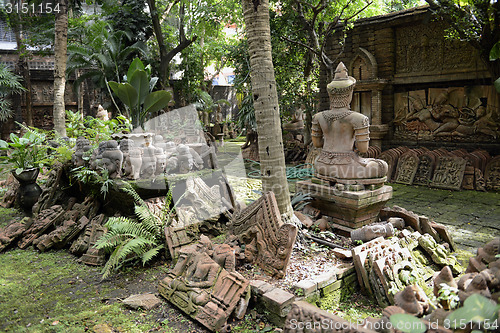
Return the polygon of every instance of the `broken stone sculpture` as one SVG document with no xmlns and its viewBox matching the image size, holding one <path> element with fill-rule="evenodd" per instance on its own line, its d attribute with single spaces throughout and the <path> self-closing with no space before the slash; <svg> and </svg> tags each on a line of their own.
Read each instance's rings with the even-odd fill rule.
<svg viewBox="0 0 500 333">
<path fill-rule="evenodd" d="M 99 266 L 105 264 L 105 251 L 102 249 L 98 249 L 94 247 L 94 246 L 97 241 L 103 234 L 107 232 L 107 230 L 104 226 L 99 223 L 101 221 L 97 220 L 90 224 L 90 232 L 88 240 L 87 239 L 88 248 L 86 252 L 80 259 L 80 261 L 88 265 Z"/>
<path fill-rule="evenodd" d="M 82 216 L 76 223 L 73 219 L 65 220 L 62 225 L 58 226 L 55 230 L 47 234 L 40 237 L 33 242 L 34 246 L 39 250 L 43 252 L 48 250 L 53 247 L 58 248 L 62 248 L 82 231 L 86 227 L 89 222 L 89 220 L 86 216 Z"/>
<path fill-rule="evenodd" d="M 394 226 L 390 223 L 376 223 L 374 224 L 368 225 L 358 229 L 351 231 L 351 239 L 354 241 L 361 241 L 366 242 L 381 236 L 385 238 L 388 237 L 392 237 L 394 234 Z"/>
<path fill-rule="evenodd" d="M 314 164 L 316 177 L 336 181 L 340 179 L 356 179 L 379 178 L 386 176 L 388 169 L 387 163 L 381 160 L 359 157 L 353 149 L 354 145 L 360 153 L 367 152 L 369 145 L 369 119 L 365 115 L 350 110 L 350 105 L 356 80 L 347 74 L 347 69 L 341 61 L 337 67 L 334 80 L 327 87 L 330 99 L 330 110 L 324 111 L 315 115 L 312 122 L 312 138 L 314 146 L 323 149 Z"/>
<path fill-rule="evenodd" d="M 204 235 L 200 235 L 200 243 L 204 246 L 205 250 L 216 263 L 223 268 L 230 272 L 235 271 L 235 264 L 236 260 L 235 255 L 235 250 L 228 244 L 216 244 L 214 245 L 208 237 Z"/>
<path fill-rule="evenodd" d="M 423 234 L 418 240 L 419 245 L 430 255 L 433 261 L 440 266 L 444 266 L 449 265 L 452 270 L 456 275 L 462 272 L 462 268 L 456 259 L 449 252 L 443 245 L 437 243 L 433 237 L 428 234 Z"/>
<path fill-rule="evenodd" d="M 184 195 L 183 203 L 176 208 L 179 219 L 179 226 L 186 226 L 194 223 L 198 223 L 219 217 L 226 209 L 222 201 L 219 185 L 214 185 L 210 187 L 199 177 L 188 177 L 186 181 L 186 191 Z"/>
<path fill-rule="evenodd" d="M 76 147 L 75 151 L 72 156 L 72 163 L 73 163 L 75 167 L 80 167 L 85 165 L 86 163 L 85 159 L 83 157 L 85 153 L 91 149 L 90 141 L 89 140 L 81 136 L 77 138 L 76 143 Z"/>
<path fill-rule="evenodd" d="M 14 223 L 11 223 L 0 231 L 0 252 L 2 251 L 12 243 L 16 241 L 18 237 L 20 237 L 22 234 L 26 229 L 26 225 L 22 223 L 16 222 L 12 222 Z"/>
<path fill-rule="evenodd" d="M 190 316 L 212 331 L 220 330 L 223 326 L 248 288 L 249 282 L 237 272 L 229 272 L 220 266 L 209 256 L 209 242 L 202 242 L 195 247 L 188 248 L 181 252 L 175 267 L 169 271 L 167 277 L 160 282 L 158 287 L 160 294 Z"/>
<path fill-rule="evenodd" d="M 276 200 L 273 192 L 268 192 L 243 210 L 234 214 L 232 219 L 228 225 L 229 233 L 238 237 L 241 243 L 245 244 L 245 257 L 247 261 L 257 264 L 269 274 L 278 278 L 282 278 L 285 274 L 297 233 L 297 228 L 292 224 L 282 224 Z"/>
<path fill-rule="evenodd" d="M 51 226 L 58 223 L 62 218 L 65 212 L 61 205 L 55 205 L 51 207 L 40 212 L 38 216 L 30 226 L 30 227 L 26 229 L 22 236 L 22 239 L 18 243 L 18 248 L 24 249 L 32 243 L 36 239 L 43 234 Z"/>
<path fill-rule="evenodd" d="M 92 220 L 84 227 L 84 232 L 80 234 L 76 241 L 74 241 L 70 248 L 70 252 L 77 256 L 81 256 L 88 250 L 90 238 L 91 238 L 91 234 L 95 225 L 102 225 L 105 219 L 105 215 L 101 214 L 92 218 Z"/>
</svg>

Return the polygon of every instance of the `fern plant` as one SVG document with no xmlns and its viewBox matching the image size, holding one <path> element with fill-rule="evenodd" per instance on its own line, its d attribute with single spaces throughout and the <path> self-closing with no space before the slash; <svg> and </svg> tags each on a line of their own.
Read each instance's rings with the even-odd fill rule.
<svg viewBox="0 0 500 333">
<path fill-rule="evenodd" d="M 167 194 L 164 208 L 159 215 L 154 214 L 131 186 L 121 189 L 125 192 L 133 197 L 135 204 L 135 213 L 136 219 L 125 217 L 111 217 L 105 225 L 109 229 L 96 243 L 95 248 L 102 249 L 111 254 L 103 269 L 103 277 L 106 278 L 113 272 L 119 270 L 125 263 L 140 261 L 144 265 L 154 258 L 164 247 L 165 239 L 163 231 L 164 227 L 169 224 L 173 217 L 172 214 L 174 210 L 170 206 L 172 201 L 171 192 Z"/>
</svg>

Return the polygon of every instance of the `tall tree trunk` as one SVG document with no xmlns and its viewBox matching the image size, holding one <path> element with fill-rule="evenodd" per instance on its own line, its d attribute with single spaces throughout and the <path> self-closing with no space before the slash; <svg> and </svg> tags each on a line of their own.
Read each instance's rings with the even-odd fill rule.
<svg viewBox="0 0 500 333">
<path fill-rule="evenodd" d="M 276 197 L 280 212 L 288 220 L 292 219 L 293 211 L 290 201 L 290 197 L 286 175 L 285 162 L 278 101 L 272 56 L 269 17 L 269 0 L 242 0 L 242 4 L 250 55 L 251 77 L 253 100 L 259 140 L 259 154 L 260 158 L 263 188 L 264 192 L 273 191 Z"/>
<path fill-rule="evenodd" d="M 54 129 L 57 135 L 62 136 L 66 136 L 65 119 L 65 106 L 64 97 L 66 81 L 65 72 L 66 72 L 67 52 L 68 15 L 68 0 L 58 0 L 60 12 L 56 13 L 55 22 L 54 62 L 54 100 L 53 113 Z"/>
</svg>

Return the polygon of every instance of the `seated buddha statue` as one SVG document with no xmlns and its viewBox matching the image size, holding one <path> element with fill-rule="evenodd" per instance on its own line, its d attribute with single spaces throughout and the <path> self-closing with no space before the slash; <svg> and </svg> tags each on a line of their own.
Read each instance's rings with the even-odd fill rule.
<svg viewBox="0 0 500 333">
<path fill-rule="evenodd" d="M 337 66 L 333 81 L 327 85 L 330 102 L 330 110 L 320 112 L 315 115 L 312 122 L 312 141 L 315 147 L 322 149 L 314 164 L 316 177 L 341 183 L 342 179 L 350 180 L 380 178 L 386 176 L 388 169 L 387 162 L 371 158 L 361 158 L 356 152 L 365 153 L 369 147 L 369 120 L 367 116 L 349 109 L 356 80 L 348 74 L 345 66 L 342 62 Z"/>
</svg>

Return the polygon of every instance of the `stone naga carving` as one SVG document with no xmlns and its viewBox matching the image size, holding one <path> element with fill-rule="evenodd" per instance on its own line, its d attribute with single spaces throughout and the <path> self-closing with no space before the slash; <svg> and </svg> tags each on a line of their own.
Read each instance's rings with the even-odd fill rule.
<svg viewBox="0 0 500 333">
<path fill-rule="evenodd" d="M 273 192 L 268 192 L 243 210 L 234 214 L 228 226 L 230 234 L 236 235 L 241 243 L 245 244 L 245 257 L 247 261 L 257 264 L 269 274 L 278 278 L 282 278 L 285 274 L 297 233 L 297 228 L 291 224 L 282 224 L 275 197 Z"/>
<path fill-rule="evenodd" d="M 327 87 L 330 98 L 330 110 L 324 111 L 315 115 L 312 122 L 312 141 L 315 147 L 323 148 L 314 165 L 317 177 L 335 181 L 339 179 L 354 179 L 381 178 L 387 175 L 388 167 L 386 161 L 368 158 L 361 158 L 353 149 L 354 145 L 359 152 L 364 153 L 368 151 L 369 143 L 369 119 L 365 115 L 350 110 L 350 104 L 356 80 L 347 74 L 346 66 L 341 62 L 337 67 L 334 80 Z"/>
</svg>

